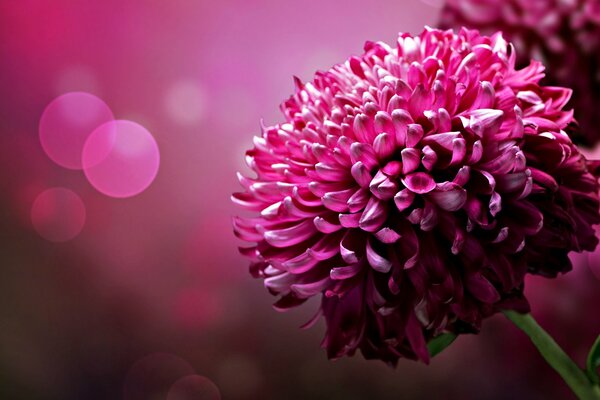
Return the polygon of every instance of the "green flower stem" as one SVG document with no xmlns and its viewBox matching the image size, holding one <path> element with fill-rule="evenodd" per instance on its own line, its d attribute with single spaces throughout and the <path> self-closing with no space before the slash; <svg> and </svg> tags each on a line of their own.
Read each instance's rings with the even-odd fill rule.
<svg viewBox="0 0 600 400">
<path fill-rule="evenodd" d="M 504 311 L 505 316 L 511 321 L 527 335 L 543 357 L 554 370 L 556 370 L 567 384 L 578 397 L 583 400 L 600 400 L 600 389 L 590 381 L 585 372 L 577 366 L 573 360 L 566 354 L 554 340 L 536 321 L 530 314 L 521 314 L 514 311 Z"/>
</svg>

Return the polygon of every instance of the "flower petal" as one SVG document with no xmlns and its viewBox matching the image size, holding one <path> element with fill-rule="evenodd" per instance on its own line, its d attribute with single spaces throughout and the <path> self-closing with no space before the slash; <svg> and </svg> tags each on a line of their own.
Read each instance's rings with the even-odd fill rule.
<svg viewBox="0 0 600 400">
<path fill-rule="evenodd" d="M 373 196 L 369 201 L 359 221 L 360 228 L 366 231 L 370 232 L 374 232 L 378 230 L 387 218 L 387 211 L 388 207 L 386 202 L 380 200 Z"/>
<path fill-rule="evenodd" d="M 382 273 L 386 273 L 390 271 L 392 264 L 389 260 L 382 256 L 374 250 L 372 246 L 370 241 L 367 241 L 366 253 L 367 259 L 372 268 L 377 271 Z"/>
<path fill-rule="evenodd" d="M 402 183 L 409 189 L 413 192 L 417 194 L 423 194 L 428 193 L 435 189 L 436 183 L 430 175 L 426 173 L 422 172 L 417 172 L 409 175 L 402 179 Z"/>
<path fill-rule="evenodd" d="M 447 211 L 456 211 L 462 208 L 466 201 L 467 197 L 467 191 L 457 184 L 450 182 L 445 182 L 447 183 L 438 184 L 435 190 L 428 194 L 428 197 L 440 208 Z"/>
</svg>

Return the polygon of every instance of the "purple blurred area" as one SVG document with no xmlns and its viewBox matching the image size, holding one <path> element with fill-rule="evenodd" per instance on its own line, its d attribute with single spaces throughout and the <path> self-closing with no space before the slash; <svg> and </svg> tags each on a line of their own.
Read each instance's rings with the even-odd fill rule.
<svg viewBox="0 0 600 400">
<path fill-rule="evenodd" d="M 5 94 L 0 100 L 0 235 L 3 241 L 0 250 L 0 399 L 216 399 L 271 399 L 443 399 L 568 398 L 566 387 L 541 359 L 523 335 L 499 316 L 487 321 L 480 336 L 463 336 L 428 366 L 403 360 L 395 371 L 380 362 L 363 360 L 361 356 L 330 362 L 319 346 L 324 327 L 322 322 L 307 332 L 297 328 L 315 312 L 315 302 L 282 316 L 269 306 L 275 300 L 247 273 L 247 262 L 236 250 L 241 243 L 232 235 L 230 216 L 237 213 L 228 196 L 239 189 L 234 173 L 244 168 L 243 154 L 259 131 L 261 117 L 268 125 L 280 121 L 278 105 L 293 92 L 293 74 L 308 81 L 316 69 L 323 69 L 361 51 L 365 39 L 394 43 L 398 31 L 418 32 L 437 21 L 441 1 L 322 1 L 300 2 L 226 0 L 218 2 L 177 0 L 140 2 L 117 0 L 86 2 L 20 0 L 0 2 L 0 84 Z M 50 160 L 40 145 L 38 126 L 43 110 L 56 97 L 75 90 L 93 94 L 105 101 L 117 118 L 137 122 L 152 134 L 161 153 L 158 174 L 146 191 L 129 198 L 110 198 L 93 188 L 82 171 L 65 169 Z M 577 256 L 573 273 L 555 280 L 529 279 L 526 290 L 537 318 L 580 364 L 600 328 L 598 313 L 600 274 L 593 257 Z M 31 220 L 32 206 L 39 194 L 54 186 L 69 189 L 79 196 L 86 208 L 84 228 L 71 240 L 55 243 L 38 234 Z"/>
</svg>

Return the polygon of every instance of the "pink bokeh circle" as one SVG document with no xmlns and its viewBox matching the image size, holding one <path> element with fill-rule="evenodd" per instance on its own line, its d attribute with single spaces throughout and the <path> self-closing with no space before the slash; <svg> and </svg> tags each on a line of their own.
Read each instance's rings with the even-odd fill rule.
<svg viewBox="0 0 600 400">
<path fill-rule="evenodd" d="M 48 104 L 41 116 L 39 126 L 39 136 L 41 145 L 48 157 L 60 166 L 70 169 L 82 169 L 82 152 L 85 142 L 93 131 L 99 126 L 114 119 L 113 113 L 103 100 L 94 95 L 83 92 L 71 92 L 60 96 Z"/>
<path fill-rule="evenodd" d="M 192 375 L 181 378 L 171 388 L 168 393 L 166 400 L 221 400 L 221 395 L 219 389 L 210 379 L 199 375 Z"/>
<path fill-rule="evenodd" d="M 89 136 L 83 148 L 82 160 L 84 173 L 90 184 L 100 192 L 108 196 L 119 198 L 125 198 L 134 196 L 145 190 L 153 181 L 157 174 L 160 162 L 160 153 L 155 139 L 147 129 L 135 122 L 124 120 L 114 120 L 101 125 Z"/>
<path fill-rule="evenodd" d="M 183 377 L 195 374 L 193 367 L 185 360 L 173 354 L 165 353 L 153 353 L 142 358 L 135 362 L 131 367 L 125 378 L 123 390 L 123 400 L 134 400 L 165 399 L 170 390 L 175 383 Z"/>
<path fill-rule="evenodd" d="M 82 230 L 84 226 L 86 218 L 86 211 L 84 203 L 78 195 L 69 189 L 58 187 L 54 187 L 46 190 L 37 196 L 32 205 L 31 212 L 31 221 L 34 228 L 40 236 L 52 242 L 65 242 L 70 240 L 77 236 Z"/>
</svg>

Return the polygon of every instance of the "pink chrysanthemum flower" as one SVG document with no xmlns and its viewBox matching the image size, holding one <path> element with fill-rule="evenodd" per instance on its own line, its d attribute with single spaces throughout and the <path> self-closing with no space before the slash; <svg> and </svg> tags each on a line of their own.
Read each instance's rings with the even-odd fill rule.
<svg viewBox="0 0 600 400">
<path fill-rule="evenodd" d="M 313 296 L 322 296 L 321 310 L 328 327 L 323 344 L 331 358 L 349 355 L 359 348 L 366 358 L 378 358 L 393 364 L 401 357 L 428 361 L 427 342 L 443 332 L 477 332 L 482 320 L 502 308 L 521 310 L 529 308 L 522 292 L 526 270 L 552 275 L 570 268 L 567 252 L 593 249 L 598 244 L 591 225 L 599 222 L 596 179 L 588 171 L 586 162 L 563 129 L 572 121 L 572 112 L 562 110 L 572 93 L 566 88 L 539 86 L 545 68 L 535 61 L 522 70 L 515 70 L 515 52 L 499 33 L 487 38 L 465 28 L 459 32 L 426 29 L 419 37 L 401 33 L 395 48 L 383 43 L 366 42 L 364 54 L 316 74 L 313 82 L 304 84 L 296 79 L 296 93 L 281 106 L 286 122 L 264 128 L 245 158 L 257 178 L 238 177 L 245 190 L 232 196 L 243 208 L 261 213 L 256 217 L 234 218 L 235 233 L 243 240 L 258 243 L 241 251 L 253 259 L 251 270 L 278 299 L 274 307 L 283 310 L 300 304 Z"/>
<path fill-rule="evenodd" d="M 600 107 L 600 0 L 511 0 L 507 1 L 489 0 L 447 0 L 439 24 L 444 28 L 456 28 L 464 26 L 480 29 L 485 33 L 500 31 L 515 44 L 518 52 L 517 67 L 526 66 L 532 58 L 542 60 L 548 68 L 545 83 L 569 87 L 574 89 L 573 104 L 575 108 L 575 116 L 582 128 L 572 130 L 574 140 L 587 145 L 594 145 L 600 141 L 600 119 L 597 111 Z"/>
</svg>

